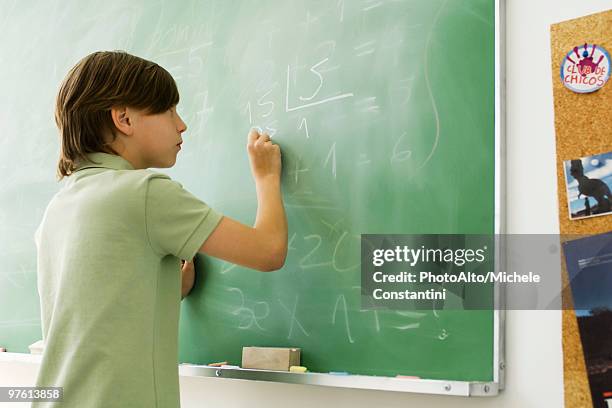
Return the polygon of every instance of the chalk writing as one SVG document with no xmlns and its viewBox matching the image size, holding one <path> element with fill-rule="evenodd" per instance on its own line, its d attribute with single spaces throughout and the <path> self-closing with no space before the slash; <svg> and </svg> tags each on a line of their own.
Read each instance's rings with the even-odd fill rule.
<svg viewBox="0 0 612 408">
<path fill-rule="evenodd" d="M 286 305 L 285 306 L 279 298 L 280 305 L 289 313 L 291 317 L 291 321 L 288 335 L 287 339 L 290 339 L 292 336 L 294 325 L 297 325 L 302 332 L 307 336 L 311 336 L 310 335 L 296 317 L 297 306 L 299 299 L 299 295 L 296 295 L 294 305 L 291 311 Z"/>
<path fill-rule="evenodd" d="M 338 272 L 344 272 L 356 268 L 360 266 L 360 261 L 354 264 L 347 267 L 340 267 L 337 262 L 338 254 L 340 248 L 343 241 L 349 232 L 345 231 L 339 238 L 334 248 L 332 260 L 332 265 L 334 269 Z M 360 240 L 360 235 L 352 235 L 353 238 Z"/>
<path fill-rule="evenodd" d="M 305 131 L 306 138 L 308 139 L 309 137 L 308 127 L 306 118 L 302 118 L 302 119 L 298 128 L 298 130 L 304 129 Z"/>
<path fill-rule="evenodd" d="M 331 157 L 332 169 L 332 173 L 335 180 L 336 176 L 336 142 L 334 142 L 327 156 L 324 165 L 325 168 Z"/>
<path fill-rule="evenodd" d="M 364 3 L 365 7 L 361 9 L 364 11 L 368 11 L 381 6 L 383 3 L 382 1 L 374 0 L 365 0 Z"/>
<path fill-rule="evenodd" d="M 343 0 L 338 0 L 337 5 L 338 10 L 339 8 L 339 21 L 342 23 L 344 19 L 344 15 L 345 1 Z"/>
<path fill-rule="evenodd" d="M 371 54 L 375 52 L 375 46 L 374 46 L 376 42 L 372 40 L 373 41 L 368 41 L 364 43 L 362 43 L 352 48 L 357 52 L 356 56 L 358 56 L 358 57 Z"/>
<path fill-rule="evenodd" d="M 241 322 L 237 328 L 244 330 L 249 329 L 254 325 L 261 330 L 264 331 L 266 330 L 259 324 L 259 320 L 263 320 L 269 316 L 270 310 L 269 306 L 267 302 L 256 302 L 256 305 L 263 305 L 265 311 L 263 315 L 257 316 L 254 310 L 250 308 L 246 307 L 244 295 L 242 291 L 238 288 L 232 288 L 234 287 L 226 289 L 228 290 L 226 291 L 238 293 L 241 301 L 241 305 L 230 313 L 237 316 L 246 315 Z"/>
<path fill-rule="evenodd" d="M 399 146 L 402 141 L 402 140 L 407 134 L 405 131 L 398 139 L 394 145 L 392 154 L 391 159 L 390 158 L 391 163 L 404 161 L 408 159 L 412 156 L 412 151 L 407 149 L 405 150 L 399 150 Z"/>
<path fill-rule="evenodd" d="M 290 78 L 291 68 L 289 64 L 287 67 L 287 73 L 285 107 L 286 112 L 294 111 L 296 110 L 314 106 L 325 103 L 350 97 L 352 97 L 354 93 L 345 93 L 325 98 L 321 100 L 291 107 L 289 105 L 290 83 Z M 322 87 L 323 81 L 322 75 L 314 69 L 329 59 L 327 58 L 314 65 L 310 71 L 314 73 L 319 77 L 320 81 L 319 86 L 313 95 L 313 98 L 317 94 L 321 87 Z"/>
<path fill-rule="evenodd" d="M 346 300 L 343 294 L 338 296 L 336 301 L 332 315 L 332 324 L 335 325 L 336 323 L 336 317 L 340 303 L 342 303 L 342 307 L 344 314 L 345 326 L 349 342 L 352 343 L 356 342 L 352 337 L 349 322 L 348 312 L 347 307 Z"/>
<path fill-rule="evenodd" d="M 306 241 L 314 240 L 316 243 L 314 247 L 305 256 L 301 258 L 298 264 L 303 269 L 307 269 L 319 267 L 329 265 L 332 263 L 328 261 L 326 262 L 317 262 L 319 263 L 311 262 L 307 262 L 314 254 L 318 250 L 321 245 L 322 241 L 322 237 L 317 234 L 312 234 L 302 238 Z"/>
<path fill-rule="evenodd" d="M 269 110 L 261 115 L 262 119 L 270 115 L 273 111 L 275 106 L 274 102 L 270 100 L 264 101 L 265 98 L 271 93 L 273 89 L 270 89 L 260 97 L 257 101 L 257 105 L 262 107 L 267 106 L 269 106 Z"/>
<path fill-rule="evenodd" d="M 372 313 L 374 317 L 374 320 L 376 332 L 380 332 L 381 328 L 378 314 L 378 310 L 374 309 L 369 309 L 371 310 L 359 310 L 360 313 Z M 371 297 L 367 296 L 368 297 L 365 297 L 370 304 L 372 306 L 373 306 L 373 302 Z M 353 288 L 361 293 L 361 286 L 353 286 Z"/>
</svg>

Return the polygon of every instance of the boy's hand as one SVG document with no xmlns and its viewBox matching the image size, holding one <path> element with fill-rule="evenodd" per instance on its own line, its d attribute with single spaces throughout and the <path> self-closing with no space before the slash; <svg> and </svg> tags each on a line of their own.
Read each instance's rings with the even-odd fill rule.
<svg viewBox="0 0 612 408">
<path fill-rule="evenodd" d="M 252 173 L 256 183 L 258 183 L 269 178 L 275 181 L 280 181 L 281 167 L 281 156 L 280 147 L 272 142 L 267 134 L 260 134 L 256 129 L 251 129 L 248 135 L 248 139 L 247 148 L 249 156 Z"/>
<path fill-rule="evenodd" d="M 189 261 L 181 260 L 181 265 L 182 284 L 181 293 L 182 299 L 188 295 L 194 285 L 195 279 L 195 269 L 193 260 Z"/>
</svg>

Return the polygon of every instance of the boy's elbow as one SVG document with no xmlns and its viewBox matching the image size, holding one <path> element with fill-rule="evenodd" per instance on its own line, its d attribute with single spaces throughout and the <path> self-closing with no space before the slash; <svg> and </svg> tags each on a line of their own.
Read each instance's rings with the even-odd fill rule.
<svg viewBox="0 0 612 408">
<path fill-rule="evenodd" d="M 283 251 L 281 251 L 273 256 L 273 260 L 269 272 L 279 270 L 284 267 L 286 259 L 287 252 L 286 249 Z"/>
<path fill-rule="evenodd" d="M 280 245 L 277 245 L 270 249 L 262 266 L 259 270 L 263 272 L 270 272 L 275 271 L 281 269 L 284 265 L 286 260 L 287 252 L 287 244 L 285 243 Z"/>
</svg>

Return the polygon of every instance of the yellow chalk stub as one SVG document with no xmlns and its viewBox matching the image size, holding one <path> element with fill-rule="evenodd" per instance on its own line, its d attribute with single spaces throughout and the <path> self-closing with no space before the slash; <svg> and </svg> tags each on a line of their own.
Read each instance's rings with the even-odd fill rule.
<svg viewBox="0 0 612 408">
<path fill-rule="evenodd" d="M 307 368 L 303 366 L 291 366 L 289 370 L 290 372 L 297 373 L 305 373 L 307 370 Z"/>
</svg>

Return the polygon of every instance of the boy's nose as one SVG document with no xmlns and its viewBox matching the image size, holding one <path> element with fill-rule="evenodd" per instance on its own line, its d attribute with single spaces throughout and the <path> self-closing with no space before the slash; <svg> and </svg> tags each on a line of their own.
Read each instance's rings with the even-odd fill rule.
<svg viewBox="0 0 612 408">
<path fill-rule="evenodd" d="M 187 126 L 183 120 L 179 116 L 179 124 L 178 129 L 180 133 L 183 133 L 187 128 Z"/>
</svg>

